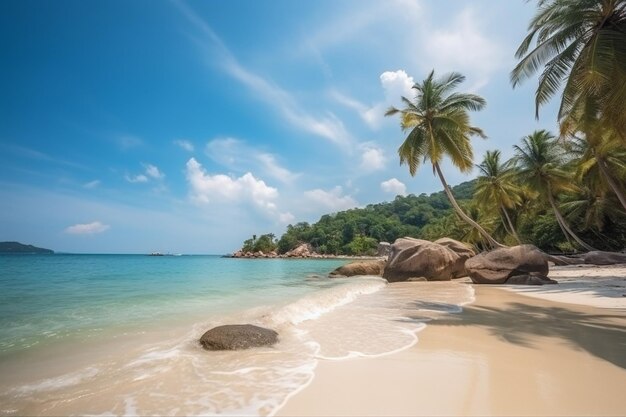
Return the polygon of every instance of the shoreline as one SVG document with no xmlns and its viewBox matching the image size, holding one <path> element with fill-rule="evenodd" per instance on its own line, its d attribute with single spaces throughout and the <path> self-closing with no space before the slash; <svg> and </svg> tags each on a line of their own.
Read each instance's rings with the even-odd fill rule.
<svg viewBox="0 0 626 417">
<path fill-rule="evenodd" d="M 568 304 L 527 296 L 501 287 L 474 285 L 476 301 L 465 306 L 463 312 L 432 321 L 418 334 L 419 341 L 407 350 L 375 358 L 356 358 L 339 361 L 319 360 L 315 375 L 308 385 L 292 395 L 275 414 L 279 416 L 352 415 L 623 415 L 626 410 L 626 400 L 622 392 L 626 382 L 626 308 L 600 308 L 576 304 Z"/>
</svg>

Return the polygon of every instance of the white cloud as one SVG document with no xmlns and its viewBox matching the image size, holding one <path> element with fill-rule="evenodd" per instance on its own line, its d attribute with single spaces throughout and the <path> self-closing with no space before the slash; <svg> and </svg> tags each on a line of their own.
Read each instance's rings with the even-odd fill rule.
<svg viewBox="0 0 626 417">
<path fill-rule="evenodd" d="M 381 74 L 379 78 L 384 92 L 385 99 L 382 101 L 371 106 L 366 105 L 353 98 L 341 93 L 337 91 L 331 91 L 330 96 L 337 102 L 356 111 L 359 115 L 372 129 L 376 129 L 380 127 L 386 111 L 389 106 L 401 106 L 401 96 L 411 99 L 415 98 L 415 91 L 411 88 L 415 83 L 414 79 L 403 70 L 397 70 L 395 71 L 386 71 Z"/>
<path fill-rule="evenodd" d="M 145 169 L 145 173 L 150 177 L 156 179 L 161 179 L 165 177 L 165 176 L 159 169 L 159 168 L 151 164 L 144 164 Z"/>
<path fill-rule="evenodd" d="M 204 203 L 228 201 L 235 202 L 247 201 L 251 202 L 258 207 L 268 212 L 273 213 L 276 209 L 275 201 L 279 194 L 277 189 L 266 185 L 264 181 L 257 179 L 249 172 L 238 178 L 233 178 L 224 174 L 211 175 L 207 174 L 202 165 L 192 158 L 186 163 L 186 177 L 191 189 L 191 199 L 197 203 Z"/>
<path fill-rule="evenodd" d="M 83 184 L 83 186 L 84 188 L 89 189 L 93 189 L 99 186 L 101 182 L 100 180 L 94 180 Z"/>
<path fill-rule="evenodd" d="M 206 154 L 214 161 L 232 170 L 241 171 L 247 171 L 251 169 L 257 170 L 264 175 L 271 177 L 285 184 L 291 184 L 301 175 L 291 171 L 280 165 L 275 155 L 250 146 L 243 141 L 232 138 L 219 138 L 209 142 L 206 147 Z"/>
<path fill-rule="evenodd" d="M 284 212 L 286 213 L 280 213 L 279 216 L 279 222 L 286 225 L 287 224 L 293 223 L 294 219 L 295 221 L 295 216 L 289 212 Z"/>
<path fill-rule="evenodd" d="M 145 183 L 149 181 L 148 177 L 145 176 L 147 175 L 140 174 L 133 176 L 127 174 L 125 177 L 126 181 L 130 182 L 131 183 Z"/>
<path fill-rule="evenodd" d="M 404 196 L 407 194 L 406 189 L 406 185 L 397 179 L 396 178 L 392 178 L 388 180 L 380 183 L 381 189 L 385 192 L 391 193 L 395 195 L 400 195 Z"/>
<path fill-rule="evenodd" d="M 78 224 L 70 226 L 65 229 L 65 233 L 70 234 L 84 235 L 85 234 L 94 234 L 101 233 L 109 229 L 110 227 L 109 225 L 103 224 L 99 221 L 94 222 L 85 224 Z"/>
<path fill-rule="evenodd" d="M 172 142 L 181 148 L 189 152 L 193 152 L 195 149 L 194 145 L 189 141 L 188 140 L 178 139 L 179 140 L 175 140 Z"/>
<path fill-rule="evenodd" d="M 290 93 L 267 79 L 242 66 L 221 39 L 205 21 L 195 12 L 182 2 L 176 2 L 175 4 L 183 15 L 200 33 L 202 38 L 197 40 L 200 47 L 204 49 L 206 62 L 213 66 L 218 61 L 225 72 L 251 90 L 258 98 L 274 108 L 286 121 L 296 128 L 324 138 L 341 147 L 348 150 L 352 139 L 342 122 L 333 114 L 329 112 L 324 116 L 314 116 L 307 111 L 294 99 Z M 212 44 L 212 48 L 206 46 Z M 220 56 L 215 58 L 216 53 Z"/>
<path fill-rule="evenodd" d="M 360 169 L 367 172 L 379 170 L 384 169 L 386 161 L 386 157 L 385 157 L 382 149 L 369 145 L 363 145 L 363 152 L 361 156 L 361 162 Z"/>
<path fill-rule="evenodd" d="M 385 93 L 385 96 L 388 102 L 393 103 L 399 101 L 401 96 L 403 96 L 409 99 L 413 99 L 416 91 L 412 88 L 415 83 L 414 79 L 406 73 L 406 71 L 400 69 L 395 71 L 385 71 L 380 76 L 380 81 Z"/>
<path fill-rule="evenodd" d="M 488 83 L 491 74 L 496 70 L 503 67 L 508 67 L 512 58 L 499 43 L 481 31 L 481 27 L 487 27 L 470 7 L 467 7 L 452 19 L 448 28 L 438 29 L 430 32 L 428 36 L 422 36 L 423 46 L 431 66 L 436 69 L 440 75 L 450 71 L 459 71 L 475 79 L 474 85 L 464 89 L 474 91 Z"/>
<path fill-rule="evenodd" d="M 343 190 L 341 186 L 337 186 L 329 191 L 318 189 L 311 190 L 304 193 L 305 198 L 312 204 L 318 208 L 322 208 L 334 212 L 344 210 L 358 206 L 357 201 L 348 195 L 343 195 Z"/>
</svg>

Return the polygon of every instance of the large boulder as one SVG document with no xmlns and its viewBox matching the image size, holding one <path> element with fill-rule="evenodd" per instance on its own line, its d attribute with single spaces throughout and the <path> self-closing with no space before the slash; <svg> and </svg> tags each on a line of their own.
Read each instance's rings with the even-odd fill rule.
<svg viewBox="0 0 626 417">
<path fill-rule="evenodd" d="M 235 350 L 246 349 L 254 347 L 269 346 L 275 344 L 278 340 L 278 333 L 273 330 L 248 324 L 243 325 L 227 325 L 219 326 L 209 330 L 202 335 L 200 339 L 200 343 L 202 347 L 208 350 Z"/>
<path fill-rule="evenodd" d="M 597 251 L 590 251 L 582 256 L 584 260 L 585 264 L 600 265 L 626 264 L 626 253 L 615 252 Z"/>
<path fill-rule="evenodd" d="M 388 242 L 380 242 L 377 247 L 377 251 L 376 255 L 382 257 L 386 257 L 388 258 L 391 252 L 391 244 Z"/>
<path fill-rule="evenodd" d="M 532 275 L 536 276 L 547 277 L 549 269 L 547 260 L 544 254 L 539 249 L 532 245 L 521 245 L 508 248 L 499 248 L 492 251 L 479 254 L 469 259 L 464 263 L 469 276 L 475 284 L 503 284 L 511 277 L 521 275 Z"/>
<path fill-rule="evenodd" d="M 359 261 L 350 263 L 342 266 L 336 269 L 329 274 L 329 277 L 333 278 L 342 277 L 347 277 L 365 275 L 382 276 L 386 264 L 386 260 L 376 260 L 372 261 Z"/>
<path fill-rule="evenodd" d="M 453 273 L 453 278 L 457 278 L 467 276 L 467 272 L 465 268 L 465 261 L 470 258 L 476 255 L 475 251 L 471 248 L 465 244 L 456 240 L 450 238 L 444 237 L 446 238 L 441 238 L 433 242 L 434 243 L 444 246 L 458 255 L 458 258 L 455 264 L 455 269 Z"/>
<path fill-rule="evenodd" d="M 392 246 L 391 254 L 383 273 L 383 277 L 390 282 L 405 281 L 411 278 L 423 277 L 430 281 L 434 281 L 449 280 L 454 277 L 457 266 L 458 255 L 444 246 L 429 241 L 405 237 L 397 239 Z"/>
<path fill-rule="evenodd" d="M 539 275 L 534 275 L 527 274 L 523 275 L 516 275 L 511 277 L 507 279 L 506 284 L 509 285 L 538 285 L 553 284 L 557 284 L 557 281 L 551 279 L 545 276 Z"/>
</svg>

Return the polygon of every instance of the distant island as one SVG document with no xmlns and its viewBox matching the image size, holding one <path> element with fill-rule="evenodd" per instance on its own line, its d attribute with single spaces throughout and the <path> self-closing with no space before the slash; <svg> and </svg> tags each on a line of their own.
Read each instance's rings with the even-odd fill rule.
<svg viewBox="0 0 626 417">
<path fill-rule="evenodd" d="M 6 254 L 9 253 L 20 253 L 27 254 L 25 253 L 38 254 L 53 254 L 54 252 L 53 250 L 42 248 L 36 247 L 32 245 L 27 245 L 17 242 L 0 242 L 0 253 Z"/>
</svg>

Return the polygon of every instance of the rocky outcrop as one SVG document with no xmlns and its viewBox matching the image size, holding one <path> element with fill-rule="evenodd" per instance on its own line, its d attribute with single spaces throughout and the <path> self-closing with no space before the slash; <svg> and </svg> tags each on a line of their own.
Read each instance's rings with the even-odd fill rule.
<svg viewBox="0 0 626 417">
<path fill-rule="evenodd" d="M 310 244 L 306 243 L 302 243 L 304 244 L 301 244 L 295 248 L 285 253 L 285 257 L 298 257 L 305 258 L 310 257 L 315 253 Z"/>
<path fill-rule="evenodd" d="M 467 272 L 465 268 L 465 261 L 470 258 L 476 255 L 475 251 L 464 243 L 445 237 L 447 238 L 440 238 L 432 243 L 438 244 L 444 246 L 450 250 L 458 255 L 458 259 L 456 261 L 454 270 L 453 274 L 453 278 L 458 278 L 462 277 L 467 276 Z"/>
<path fill-rule="evenodd" d="M 219 326 L 209 330 L 202 335 L 200 339 L 200 343 L 202 347 L 208 350 L 235 350 L 246 349 L 254 347 L 270 346 L 278 342 L 278 333 L 273 330 L 248 324 L 243 325 L 227 325 Z"/>
<path fill-rule="evenodd" d="M 460 256 L 445 246 L 435 243 L 429 241 L 405 237 L 396 240 L 392 246 L 391 253 L 383 274 L 383 277 L 390 282 L 405 281 L 411 278 L 416 278 L 423 277 L 430 281 L 450 280 L 454 277 L 458 269 L 457 262 Z"/>
<path fill-rule="evenodd" d="M 561 255 L 546 255 L 548 260 L 558 266 L 587 264 L 590 265 L 603 265 L 626 264 L 626 253 L 618 252 L 596 251 L 591 251 L 578 255 L 569 256 Z"/>
<path fill-rule="evenodd" d="M 350 263 L 342 266 L 336 269 L 329 274 L 330 278 L 347 277 L 365 275 L 382 276 L 385 268 L 386 262 L 385 260 L 376 260 L 374 261 L 359 261 Z"/>
<path fill-rule="evenodd" d="M 390 255 L 391 251 L 391 244 L 388 242 L 381 242 L 378 244 L 376 256 L 383 257 L 387 257 Z"/>
<path fill-rule="evenodd" d="M 511 277 L 528 275 L 538 277 L 542 280 L 548 280 L 547 276 L 549 269 L 547 260 L 544 254 L 539 249 L 532 245 L 522 245 L 508 248 L 499 248 L 489 252 L 484 252 L 469 259 L 464 263 L 469 276 L 475 284 L 506 284 Z M 521 278 L 512 281 L 521 281 Z"/>
</svg>

